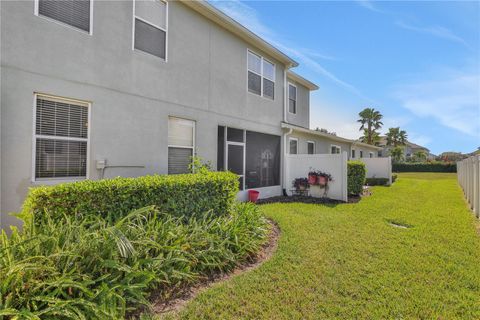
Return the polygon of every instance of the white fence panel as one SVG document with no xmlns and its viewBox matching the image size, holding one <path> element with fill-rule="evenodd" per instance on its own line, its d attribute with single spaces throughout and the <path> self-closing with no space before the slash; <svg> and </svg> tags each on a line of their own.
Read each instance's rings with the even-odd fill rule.
<svg viewBox="0 0 480 320">
<path fill-rule="evenodd" d="M 295 178 L 306 178 L 310 169 L 319 170 L 331 174 L 333 181 L 329 181 L 329 187 L 327 196 L 332 199 L 347 201 L 347 153 L 344 152 L 340 154 L 312 154 L 314 155 L 304 154 L 292 155 L 288 154 L 285 158 L 286 166 L 286 186 L 287 192 L 290 196 L 292 194 L 291 189 L 293 189 L 292 183 Z"/>
<path fill-rule="evenodd" d="M 393 182 L 391 181 L 392 177 L 392 168 L 391 157 L 381 157 L 379 158 L 359 158 L 364 164 L 365 162 L 367 172 L 366 177 L 369 178 L 389 178 L 389 185 Z"/>
<path fill-rule="evenodd" d="M 480 155 L 476 155 L 468 158 L 461 161 L 457 162 L 457 173 L 458 181 L 460 185 L 464 192 L 465 196 L 470 208 L 473 210 L 477 218 L 480 218 Z"/>
</svg>

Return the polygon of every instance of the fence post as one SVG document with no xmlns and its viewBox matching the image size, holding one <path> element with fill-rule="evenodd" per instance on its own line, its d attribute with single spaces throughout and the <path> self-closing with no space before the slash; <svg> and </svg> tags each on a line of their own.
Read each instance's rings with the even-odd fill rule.
<svg viewBox="0 0 480 320">
<path fill-rule="evenodd" d="M 347 164 L 348 158 L 347 152 L 343 151 L 345 152 L 342 152 L 342 170 L 343 174 L 342 179 L 342 195 L 343 201 L 347 202 L 348 200 L 348 168 Z"/>
<path fill-rule="evenodd" d="M 478 156 L 474 156 L 472 160 L 473 160 L 473 165 L 474 173 L 473 180 L 474 178 L 473 191 L 473 199 L 472 199 L 475 216 L 480 219 L 480 155 Z"/>
<path fill-rule="evenodd" d="M 392 165 L 391 156 L 388 156 L 388 165 L 389 171 L 388 169 L 389 179 L 389 185 L 392 185 Z"/>
</svg>

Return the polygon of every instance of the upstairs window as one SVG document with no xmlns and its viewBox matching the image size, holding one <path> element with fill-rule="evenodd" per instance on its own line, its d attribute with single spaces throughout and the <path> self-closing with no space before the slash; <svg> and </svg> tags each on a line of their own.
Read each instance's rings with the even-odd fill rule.
<svg viewBox="0 0 480 320">
<path fill-rule="evenodd" d="M 356 156 L 356 151 L 357 150 L 353 149 L 351 151 L 351 157 L 353 160 Z"/>
<path fill-rule="evenodd" d="M 255 94 L 274 100 L 275 82 L 275 65 L 262 57 L 248 50 L 248 91 Z"/>
<path fill-rule="evenodd" d="M 134 35 L 133 48 L 150 54 L 166 60 L 167 34 L 167 17 L 168 7 L 167 2 L 160 0 L 134 0 Z"/>
<path fill-rule="evenodd" d="M 340 154 L 341 150 L 341 147 L 340 147 L 336 145 L 331 145 L 331 154 Z"/>
<path fill-rule="evenodd" d="M 359 157 L 360 155 L 360 158 L 363 158 L 363 152 L 361 149 L 360 153 Z"/>
<path fill-rule="evenodd" d="M 288 102 L 289 104 L 288 109 L 290 113 L 295 114 L 296 114 L 297 108 L 296 110 L 297 94 L 297 89 L 294 85 L 289 83 L 288 86 Z"/>
<path fill-rule="evenodd" d="M 35 115 L 34 152 L 35 156 L 34 163 L 34 174 L 35 180 L 40 180 L 50 178 L 60 179 L 83 178 L 87 177 L 88 124 L 89 104 L 85 102 L 41 95 L 36 95 Z"/>
<path fill-rule="evenodd" d="M 308 141 L 307 144 L 307 153 L 310 154 L 314 154 L 315 152 L 315 143 L 312 141 Z"/>
<path fill-rule="evenodd" d="M 194 121 L 173 117 L 169 117 L 168 130 L 168 174 L 175 174 L 188 173 L 194 151 L 195 123 Z"/>
<path fill-rule="evenodd" d="M 35 14 L 41 16 L 46 17 L 81 30 L 91 34 L 92 14 L 92 0 L 35 0 Z"/>
</svg>

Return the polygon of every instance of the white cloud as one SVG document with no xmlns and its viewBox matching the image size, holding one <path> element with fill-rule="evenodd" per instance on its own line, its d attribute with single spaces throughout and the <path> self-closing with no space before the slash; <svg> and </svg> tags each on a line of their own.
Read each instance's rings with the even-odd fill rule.
<svg viewBox="0 0 480 320">
<path fill-rule="evenodd" d="M 353 85 L 341 79 L 323 67 L 316 59 L 322 59 L 335 60 L 331 56 L 321 53 L 289 43 L 278 35 L 261 21 L 256 10 L 244 3 L 238 0 L 223 1 L 219 0 L 211 0 L 210 2 L 216 7 L 250 30 L 252 31 L 280 50 L 289 55 L 320 75 L 326 78 L 340 86 L 348 90 L 364 100 L 371 102 L 371 99 L 365 96 Z"/>
<path fill-rule="evenodd" d="M 373 3 L 373 1 L 367 0 L 356 0 L 357 3 L 361 6 L 371 11 L 378 12 L 383 12 L 383 11 L 377 8 Z"/>
<path fill-rule="evenodd" d="M 441 26 L 436 26 L 420 27 L 411 25 L 406 23 L 402 21 L 396 21 L 396 25 L 407 30 L 409 30 L 425 34 L 429 34 L 434 36 L 462 44 L 467 47 L 470 47 L 465 40 L 457 35 L 451 30 Z"/>
<path fill-rule="evenodd" d="M 407 85 L 399 86 L 395 89 L 394 96 L 400 100 L 402 106 L 410 111 L 414 114 L 426 120 L 430 119 L 434 119 L 443 125 L 474 137 L 480 138 L 480 76 L 477 72 L 468 73 L 464 73 L 456 71 L 449 71 L 436 78 L 442 80 L 428 80 L 416 82 Z"/>
</svg>

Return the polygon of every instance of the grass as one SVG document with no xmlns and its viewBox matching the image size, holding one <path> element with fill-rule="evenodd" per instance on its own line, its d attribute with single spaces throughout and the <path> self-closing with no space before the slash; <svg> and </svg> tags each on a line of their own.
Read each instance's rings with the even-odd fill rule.
<svg viewBox="0 0 480 320">
<path fill-rule="evenodd" d="M 180 314 L 167 316 L 189 319 L 349 319 L 480 319 L 480 239 L 474 217 L 467 208 L 454 174 L 416 173 L 402 173 L 392 187 L 373 187 L 373 195 L 355 204 L 343 204 L 335 206 L 304 204 L 273 204 L 262 206 L 264 214 L 278 222 L 282 232 L 277 251 L 271 259 L 257 269 L 216 285 L 200 294 L 183 309 Z M 392 226 L 392 222 L 409 226 L 405 229 Z"/>
</svg>

